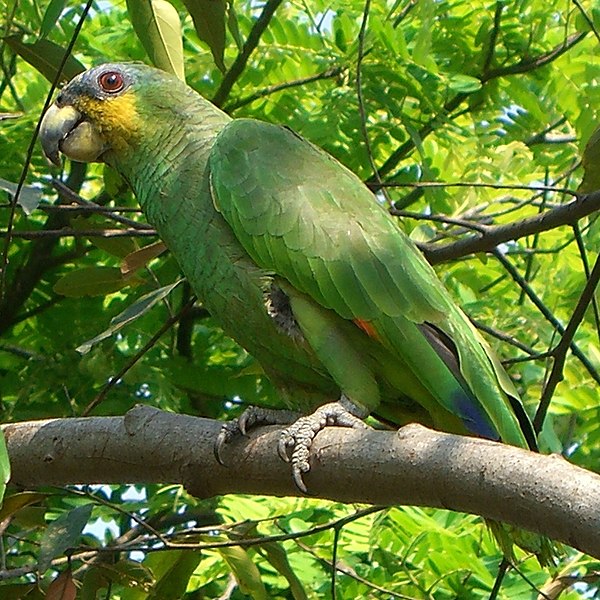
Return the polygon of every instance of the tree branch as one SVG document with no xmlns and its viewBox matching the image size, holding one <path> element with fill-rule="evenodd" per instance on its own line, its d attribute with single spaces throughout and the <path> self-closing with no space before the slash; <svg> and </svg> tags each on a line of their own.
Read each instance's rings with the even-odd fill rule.
<svg viewBox="0 0 600 600">
<path fill-rule="evenodd" d="M 577 467 L 556 456 L 545 456 L 490 441 L 435 432 L 418 425 L 409 425 L 396 432 L 330 428 L 317 435 L 312 454 L 313 470 L 305 477 L 313 496 L 345 502 L 429 506 L 478 514 L 491 519 L 506 521 L 562 541 L 600 559 L 600 476 Z M 235 440 L 226 450 L 227 468 L 217 464 L 213 454 L 213 443 L 222 424 L 216 421 L 163 412 L 149 407 L 137 406 L 122 417 L 95 417 L 23 422 L 3 426 L 12 466 L 12 483 L 24 487 L 51 485 L 106 483 L 182 483 L 194 496 L 205 497 L 230 493 L 251 493 L 298 496 L 287 465 L 279 458 L 276 450 L 279 429 L 271 427 L 258 429 L 246 440 Z"/>
<path fill-rule="evenodd" d="M 458 258 L 472 253 L 488 251 L 502 243 L 545 231 L 564 225 L 571 225 L 580 219 L 593 213 L 600 209 L 600 190 L 589 194 L 581 195 L 577 199 L 559 207 L 531 217 L 503 225 L 489 226 L 482 224 L 477 225 L 480 230 L 480 234 L 465 237 L 455 242 L 438 246 L 423 245 L 421 249 L 430 263 L 434 264 Z"/>
<path fill-rule="evenodd" d="M 211 101 L 220 108 L 228 96 L 235 82 L 239 77 L 243 71 L 251 54 L 256 48 L 262 35 L 272 18 L 276 10 L 282 2 L 282 0 L 267 0 L 260 15 L 254 24 L 243 47 L 230 68 L 225 75 L 217 91 Z"/>
</svg>

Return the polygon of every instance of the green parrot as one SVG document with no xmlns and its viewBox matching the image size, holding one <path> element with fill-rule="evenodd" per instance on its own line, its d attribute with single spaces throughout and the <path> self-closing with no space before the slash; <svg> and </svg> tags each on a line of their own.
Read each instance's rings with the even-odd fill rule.
<svg viewBox="0 0 600 600">
<path fill-rule="evenodd" d="M 297 485 L 306 492 L 303 476 L 309 469 L 309 451 L 314 436 L 327 425 L 362 427 L 368 413 L 398 426 L 415 421 L 448 432 L 479 436 L 525 448 L 536 449 L 535 433 L 513 385 L 486 343 L 452 299 L 421 254 L 367 187 L 339 162 L 286 127 L 248 119 L 232 119 L 174 76 L 140 64 L 104 64 L 82 73 L 65 86 L 43 119 L 40 138 L 47 158 L 59 165 L 59 151 L 75 161 L 102 161 L 117 169 L 131 186 L 145 214 L 178 261 L 194 291 L 225 332 L 257 359 L 288 407 L 302 414 L 284 430 L 278 450 L 289 461 Z M 216 449 L 254 424 L 289 421 L 292 413 L 250 408 L 238 421 L 224 425 Z M 502 526 L 496 534 L 507 554 L 511 551 Z"/>
</svg>

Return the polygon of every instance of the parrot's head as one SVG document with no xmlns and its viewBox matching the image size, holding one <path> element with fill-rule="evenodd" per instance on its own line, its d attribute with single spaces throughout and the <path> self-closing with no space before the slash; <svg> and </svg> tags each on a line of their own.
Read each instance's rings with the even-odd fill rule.
<svg viewBox="0 0 600 600">
<path fill-rule="evenodd" d="M 130 150 L 143 140 L 144 135 L 156 132 L 158 124 L 165 114 L 172 112 L 173 96 L 184 97 L 192 90 L 177 78 L 159 70 L 138 63 L 108 63 L 88 70 L 78 75 L 63 88 L 44 116 L 40 130 L 40 138 L 45 155 L 56 165 L 60 165 L 59 152 L 78 162 L 104 162 L 112 154 L 117 156 Z"/>
</svg>

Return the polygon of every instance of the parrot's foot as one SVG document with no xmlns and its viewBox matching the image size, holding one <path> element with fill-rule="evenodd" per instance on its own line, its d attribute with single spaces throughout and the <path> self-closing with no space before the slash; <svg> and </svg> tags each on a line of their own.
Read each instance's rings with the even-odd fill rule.
<svg viewBox="0 0 600 600">
<path fill-rule="evenodd" d="M 303 475 L 309 472 L 310 468 L 309 457 L 312 444 L 315 437 L 320 431 L 329 426 L 336 426 L 360 429 L 371 429 L 361 418 L 367 416 L 343 396 L 340 401 L 326 404 L 321 406 L 310 415 L 301 417 L 282 432 L 278 446 L 278 452 L 282 459 L 291 463 L 293 479 L 297 487 L 304 493 L 308 493 L 308 489 L 303 480 Z"/>
<path fill-rule="evenodd" d="M 238 418 L 223 424 L 215 442 L 214 449 L 215 458 L 220 464 L 225 465 L 221 455 L 224 447 L 234 438 L 240 436 L 245 436 L 248 430 L 257 426 L 264 425 L 286 425 L 295 422 L 300 417 L 299 413 L 293 411 L 262 408 L 261 407 L 249 406 Z"/>
</svg>

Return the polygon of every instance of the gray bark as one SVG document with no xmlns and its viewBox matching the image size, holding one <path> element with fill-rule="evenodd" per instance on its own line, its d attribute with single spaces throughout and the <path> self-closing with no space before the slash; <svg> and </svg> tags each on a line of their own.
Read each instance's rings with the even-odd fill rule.
<svg viewBox="0 0 600 600">
<path fill-rule="evenodd" d="M 412 505 L 437 507 L 477 514 L 487 518 L 509 522 L 566 543 L 600 559 L 600 476 L 572 465 L 559 456 L 545 456 L 485 440 L 440 433 L 412 424 L 397 431 L 353 430 L 330 428 L 317 435 L 312 454 L 312 471 L 304 477 L 312 496 L 340 501 L 388 505 Z M 226 467 L 217 464 L 212 447 L 221 423 L 139 406 L 122 417 L 91 417 L 21 422 L 4 426 L 12 468 L 12 483 L 23 487 L 103 483 L 182 483 L 193 496 L 206 497 L 230 493 L 301 496 L 292 480 L 289 467 L 277 455 L 278 427 L 259 428 L 247 438 L 233 441 L 225 451 Z"/>
</svg>

